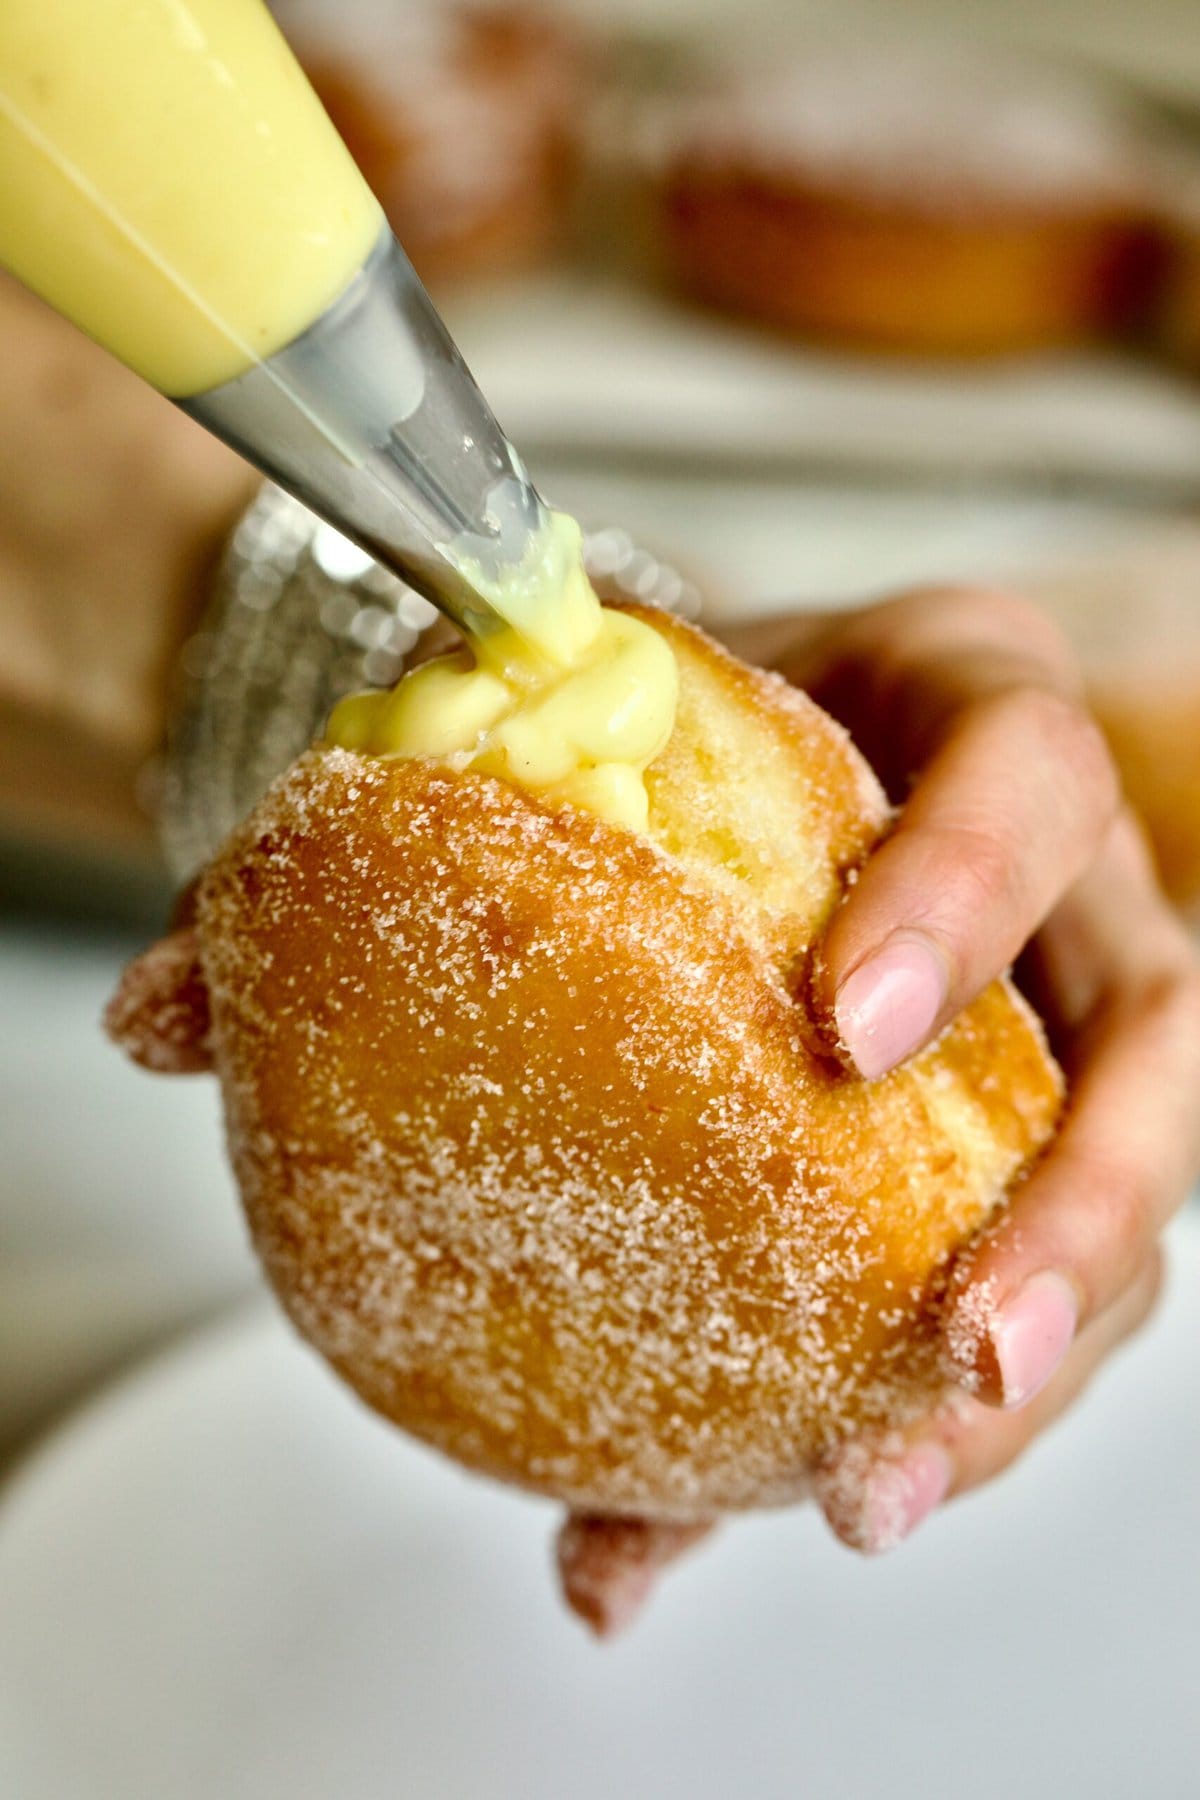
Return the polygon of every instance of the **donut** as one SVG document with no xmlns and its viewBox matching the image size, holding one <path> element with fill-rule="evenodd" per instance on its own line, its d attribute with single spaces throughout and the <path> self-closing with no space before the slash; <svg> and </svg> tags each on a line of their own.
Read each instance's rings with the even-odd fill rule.
<svg viewBox="0 0 1200 1800">
<path fill-rule="evenodd" d="M 433 0 L 395 0 L 383 7 L 356 3 L 336 11 L 304 0 L 291 0 L 278 9 L 281 24 L 331 118 L 383 204 L 393 229 L 422 277 L 433 285 L 536 263 L 561 241 L 576 163 L 578 113 L 584 90 L 584 64 L 576 39 L 565 26 L 520 7 L 476 7 Z"/>
<path fill-rule="evenodd" d="M 671 646 L 680 681 L 673 733 L 647 770 L 648 821 L 636 831 L 526 791 L 497 775 L 420 756 L 387 759 L 318 743 L 279 779 L 202 875 L 181 928 L 127 974 L 108 1014 L 109 1029 L 137 1060 L 156 1068 L 213 1062 L 223 1090 L 229 1145 L 254 1242 L 276 1293 L 299 1331 L 375 1411 L 475 1471 L 563 1501 L 578 1521 L 573 1566 L 657 1557 L 720 1514 L 798 1500 L 826 1454 L 849 1435 L 909 1419 L 943 1388 L 937 1312 L 955 1254 L 990 1219 L 1054 1134 L 1064 1088 L 1037 1019 L 1007 980 L 995 981 L 930 1048 L 875 1083 L 850 1070 L 812 993 L 822 931 L 893 815 L 877 780 L 839 726 L 779 677 L 742 665 L 694 627 L 650 609 L 625 608 Z M 604 1535 L 603 1521 L 639 1522 L 639 1531 Z M 644 1532 L 656 1523 L 684 1528 L 683 1539 Z"/>
<path fill-rule="evenodd" d="M 1135 328 L 1153 305 L 1163 263 L 1163 241 L 1145 194 L 1141 133 L 1101 86 L 1032 69 L 1010 58 L 901 49 L 818 51 L 762 76 L 739 76 L 665 113 L 652 131 L 657 207 L 666 261 L 678 285 L 703 302 L 793 332 L 852 346 L 926 355 L 984 356 L 1075 344 Z"/>
</svg>

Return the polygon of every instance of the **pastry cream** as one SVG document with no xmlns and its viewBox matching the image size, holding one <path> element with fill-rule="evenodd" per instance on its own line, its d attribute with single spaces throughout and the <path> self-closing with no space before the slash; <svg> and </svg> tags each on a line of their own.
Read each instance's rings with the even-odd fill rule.
<svg viewBox="0 0 1200 1800">
<path fill-rule="evenodd" d="M 528 557 L 489 591 L 488 597 L 508 624 L 410 672 L 391 690 L 350 695 L 337 705 L 328 723 L 326 738 L 338 746 L 382 757 L 428 757 L 498 776 L 554 802 L 566 802 L 629 829 L 642 830 L 648 817 L 644 770 L 668 741 L 674 722 L 678 683 L 675 654 L 661 636 L 641 619 L 602 607 L 583 570 L 578 524 L 563 514 L 551 514 L 547 529 L 534 543 Z"/>
<path fill-rule="evenodd" d="M 2 0 L 0 7 L 0 261 L 163 392 L 184 399 L 233 378 L 295 338 L 324 312 L 362 266 L 384 224 L 377 204 L 261 0 Z"/>
<path fill-rule="evenodd" d="M 359 271 L 383 227 L 382 213 L 260 0 L 2 0 L 0 7 L 0 260 L 163 392 L 185 399 L 241 375 L 312 325 Z M 673 652 L 648 624 L 601 608 L 583 568 L 578 527 L 563 515 L 551 515 L 520 556 L 489 577 L 469 538 L 445 551 L 504 622 L 457 653 L 409 674 L 392 694 L 354 696 L 337 708 L 328 728 L 333 741 L 383 756 L 431 756 L 486 771 L 637 830 L 648 814 L 643 771 L 671 735 L 678 683 Z M 494 524 L 502 542 L 513 500 L 500 483 L 493 497 Z"/>
</svg>

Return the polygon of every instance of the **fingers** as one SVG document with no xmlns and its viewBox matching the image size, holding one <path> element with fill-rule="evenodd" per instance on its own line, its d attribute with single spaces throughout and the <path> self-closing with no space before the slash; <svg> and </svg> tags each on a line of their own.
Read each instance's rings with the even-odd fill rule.
<svg viewBox="0 0 1200 1800">
<path fill-rule="evenodd" d="M 877 1078 L 936 1036 L 1019 952 L 1063 894 L 1091 863 L 1116 811 L 1120 789 L 1101 731 L 1081 705 L 1056 653 L 1020 642 L 1028 614 L 989 599 L 971 637 L 972 603 L 964 597 L 954 620 L 924 620 L 918 633 L 905 607 L 895 625 L 890 680 L 907 684 L 886 710 L 893 721 L 904 719 L 896 741 L 928 759 L 894 832 L 868 862 L 826 934 L 820 982 L 822 1002 L 833 1010 L 842 1044 L 861 1075 Z"/>
<path fill-rule="evenodd" d="M 1142 1267 L 1169 1216 L 1185 1198 L 1200 1165 L 1200 973 L 1188 938 L 1162 901 L 1130 821 L 1121 820 L 1096 866 L 1056 912 L 1043 936 L 1051 999 L 1075 1036 L 1070 1110 L 1050 1155 L 1014 1197 L 1007 1212 L 961 1267 L 946 1330 L 947 1345 L 963 1382 L 988 1403 L 1013 1406 L 1027 1399 L 1049 1380 L 1079 1330 L 1108 1309 Z"/>
<path fill-rule="evenodd" d="M 1152 1312 L 1161 1289 L 1162 1257 L 1155 1251 L 1116 1305 L 1083 1332 L 1057 1375 L 1031 1403 L 1017 1411 L 999 1412 L 963 1396 L 905 1434 L 893 1434 L 881 1444 L 858 1441 L 843 1448 L 818 1479 L 818 1497 L 831 1528 L 849 1546 L 870 1555 L 896 1547 L 943 1501 L 991 1480 L 1014 1462 L 1034 1440 L 1073 1403 L 1111 1352 L 1136 1332 Z"/>
<path fill-rule="evenodd" d="M 965 588 L 924 588 L 864 609 L 792 621 L 787 646 L 780 644 L 778 620 L 746 629 L 758 649 L 768 653 L 784 674 L 845 725 L 896 799 L 903 799 L 951 723 L 971 704 L 1018 688 L 1044 688 L 1078 702 L 1084 687 L 1074 652 L 1061 630 L 1036 605 L 1007 593 Z"/>
<path fill-rule="evenodd" d="M 643 1607 L 661 1572 L 714 1528 L 708 1523 L 686 1525 L 571 1513 L 561 1529 L 557 1543 L 557 1560 L 564 1597 L 569 1607 L 601 1638 L 611 1637 L 626 1629 Z"/>
<path fill-rule="evenodd" d="M 199 961 L 195 930 L 183 925 L 154 944 L 125 969 L 103 1016 L 104 1029 L 134 1062 L 155 1073 L 202 1073 L 212 1068 L 208 995 Z"/>
</svg>

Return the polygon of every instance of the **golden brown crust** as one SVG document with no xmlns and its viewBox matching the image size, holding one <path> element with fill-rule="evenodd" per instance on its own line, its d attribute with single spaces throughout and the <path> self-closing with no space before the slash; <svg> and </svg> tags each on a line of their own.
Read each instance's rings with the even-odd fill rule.
<svg viewBox="0 0 1200 1800">
<path fill-rule="evenodd" d="M 1158 234 L 1131 209 L 1098 207 L 1073 213 L 1032 208 L 949 217 L 894 203 L 874 204 L 792 178 L 776 180 L 724 171 L 679 169 L 664 186 L 663 213 L 666 250 L 679 281 L 699 298 L 785 329 L 874 348 L 935 355 L 991 355 L 1069 344 L 1129 330 L 1146 315 L 1164 256 Z"/>
<path fill-rule="evenodd" d="M 103 1024 L 108 1035 L 138 1065 L 156 1073 L 199 1073 L 213 1070 L 208 993 L 200 966 L 196 931 L 184 925 L 149 947 L 126 968 L 104 1014 Z"/>
<path fill-rule="evenodd" d="M 383 204 L 393 228 L 424 280 L 434 283 L 509 270 L 543 259 L 561 241 L 578 159 L 579 108 L 586 97 L 585 62 L 573 31 L 533 10 L 465 6 L 435 1 L 388 14 L 361 8 L 333 21 L 327 10 L 283 16 L 315 90 Z"/>
<path fill-rule="evenodd" d="M 198 924 L 233 1153 L 255 1240 L 290 1315 L 373 1407 L 473 1467 L 562 1497 L 579 1510 L 685 1520 L 796 1496 L 821 1453 L 852 1429 L 905 1417 L 938 1379 L 927 1303 L 957 1246 L 990 1213 L 1054 1128 L 1061 1084 L 1033 1018 L 1005 983 L 993 986 L 936 1046 L 878 1084 L 852 1078 L 820 1049 L 794 984 L 846 881 L 889 817 L 878 785 L 839 728 L 781 682 L 744 669 L 689 627 L 646 613 L 677 648 L 683 693 L 678 730 L 652 781 L 651 832 L 675 837 L 669 850 L 566 808 L 556 812 L 487 776 L 313 750 L 279 782 L 209 870 L 198 895 Z"/>
</svg>

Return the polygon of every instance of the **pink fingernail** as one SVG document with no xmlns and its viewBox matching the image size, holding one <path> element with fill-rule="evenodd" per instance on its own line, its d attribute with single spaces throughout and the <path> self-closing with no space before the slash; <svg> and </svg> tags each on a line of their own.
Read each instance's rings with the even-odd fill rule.
<svg viewBox="0 0 1200 1800">
<path fill-rule="evenodd" d="M 948 1492 L 952 1475 L 950 1460 L 938 1445 L 928 1444 L 916 1447 L 900 1460 L 879 1462 L 868 1477 L 864 1491 L 859 1537 L 861 1550 L 869 1554 L 879 1554 L 892 1549 L 910 1535 L 943 1500 Z"/>
<path fill-rule="evenodd" d="M 875 1079 L 900 1063 L 926 1040 L 938 1017 L 947 994 L 947 970 L 931 944 L 915 936 L 895 936 L 844 981 L 835 1002 L 835 1015 L 840 1038 L 862 1077 Z"/>
<path fill-rule="evenodd" d="M 1030 1278 L 995 1314 L 988 1329 L 1000 1378 L 1003 1406 L 1017 1408 L 1031 1399 L 1047 1382 L 1061 1364 L 1074 1338 L 1078 1315 L 1076 1296 L 1067 1281 L 1055 1272 L 1046 1271 Z"/>
</svg>

